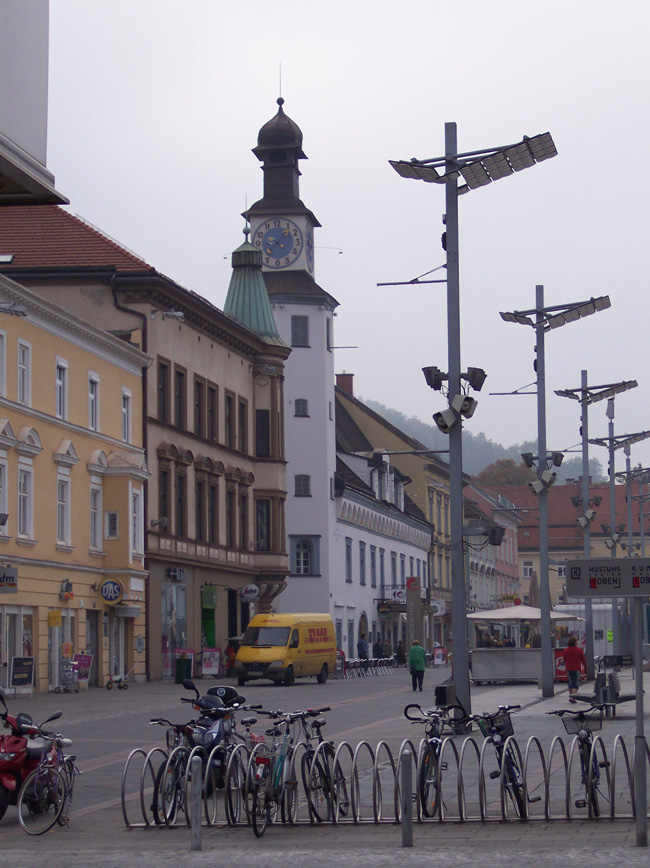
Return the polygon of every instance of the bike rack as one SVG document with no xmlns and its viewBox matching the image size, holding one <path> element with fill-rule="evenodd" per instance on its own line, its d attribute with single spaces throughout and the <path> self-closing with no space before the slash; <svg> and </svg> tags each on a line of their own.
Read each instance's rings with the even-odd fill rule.
<svg viewBox="0 0 650 868">
<path fill-rule="evenodd" d="M 442 741 L 436 760 L 438 788 L 437 807 L 433 817 L 424 817 L 419 784 L 427 743 L 424 738 L 417 744 L 409 738 L 402 741 L 396 753 L 385 739 L 378 742 L 375 749 L 366 739 L 355 745 L 342 740 L 327 763 L 332 773 L 344 777 L 350 799 L 350 810 L 342 814 L 338 802 L 332 798 L 329 820 L 332 824 L 401 823 L 401 771 L 408 749 L 414 768 L 414 821 L 419 823 L 474 822 L 570 821 L 576 818 L 574 804 L 576 787 L 584 793 L 579 760 L 579 739 L 574 736 L 569 743 L 560 735 L 554 737 L 547 753 L 536 735 L 528 739 L 523 750 L 513 735 L 506 740 L 503 750 L 513 750 L 522 773 L 522 791 L 527 816 L 514 818 L 506 787 L 505 764 L 499 772 L 498 789 L 488 786 L 488 762 L 494 762 L 494 741 L 488 737 L 479 742 L 470 734 L 459 743 L 449 736 Z M 203 824 L 212 827 L 249 825 L 251 780 L 250 769 L 256 753 L 266 748 L 262 742 L 249 751 L 245 745 L 237 745 L 225 756 L 225 788 L 217 790 L 211 763 L 216 747 L 209 755 L 203 747 L 178 747 L 169 752 L 159 746 L 147 752 L 140 747 L 130 752 L 125 762 L 121 782 L 122 812 L 126 828 L 162 828 L 189 824 L 186 807 L 165 823 L 157 823 L 152 813 L 151 792 L 160 768 L 168 766 L 181 751 L 187 754 L 187 769 L 183 781 L 185 807 L 190 790 L 189 767 L 193 757 L 199 755 L 207 765 L 202 779 L 204 806 Z M 592 805 L 586 804 L 589 819 L 633 819 L 636 815 L 634 768 L 634 758 L 619 734 L 608 751 L 600 734 L 594 734 L 588 772 L 589 785 L 595 760 L 601 770 L 599 791 L 603 799 L 600 817 L 593 817 Z M 290 825 L 316 822 L 309 806 L 309 781 L 313 764 L 321 760 L 330 743 L 319 744 L 312 759 L 306 782 L 300 772 L 306 746 L 298 744 L 287 772 L 290 787 L 296 787 L 282 819 Z M 228 792 L 235 762 L 239 764 L 234 785 L 239 792 L 232 794 L 234 812 L 231 816 Z M 529 793 L 542 795 L 542 808 L 536 812 L 530 809 Z M 139 799 L 142 820 L 135 819 L 128 803 Z M 129 785 L 136 771 L 138 791 Z M 650 748 L 646 747 L 645 763 L 650 767 Z M 223 799 L 225 812 L 221 815 L 218 803 Z M 444 793 L 456 796 L 445 802 Z"/>
</svg>

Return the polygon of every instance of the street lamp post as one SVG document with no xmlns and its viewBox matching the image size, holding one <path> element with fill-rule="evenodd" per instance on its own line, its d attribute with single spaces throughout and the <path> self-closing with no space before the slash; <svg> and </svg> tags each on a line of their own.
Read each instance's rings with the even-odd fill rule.
<svg viewBox="0 0 650 868">
<path fill-rule="evenodd" d="M 548 307 L 544 307 L 544 286 L 537 285 L 536 290 L 536 305 L 534 309 L 522 311 L 504 312 L 500 314 L 504 321 L 527 325 L 534 327 L 536 340 L 536 393 L 537 397 L 539 473 L 535 491 L 539 494 L 540 514 L 539 534 L 540 554 L 540 619 L 542 666 L 542 693 L 544 697 L 553 697 L 554 665 L 551 640 L 550 595 L 548 568 L 548 531 L 547 488 L 554 478 L 547 475 L 549 471 L 546 466 L 545 346 L 544 340 L 545 332 L 611 307 L 608 295 L 585 301 Z"/>
<path fill-rule="evenodd" d="M 584 521 L 579 520 L 583 528 L 583 555 L 586 560 L 590 557 L 590 528 L 591 520 L 589 508 L 591 504 L 589 496 L 589 449 L 588 426 L 588 408 L 590 404 L 603 400 L 612 398 L 616 394 L 634 388 L 639 384 L 634 380 L 589 387 L 587 370 L 581 371 L 581 389 L 556 390 L 555 394 L 580 401 L 581 409 L 582 459 L 582 489 L 581 498 Z M 589 680 L 595 677 L 593 616 L 592 600 L 589 596 L 585 601 L 585 620 L 586 654 Z"/>
<path fill-rule="evenodd" d="M 446 195 L 445 233 L 447 300 L 448 370 L 450 411 L 461 395 L 461 368 L 458 208 L 458 195 L 510 175 L 557 155 L 557 151 L 549 132 L 530 138 L 526 137 L 518 144 L 458 154 L 456 123 L 445 123 L 445 156 L 428 160 L 388 161 L 401 177 L 445 185 Z M 458 419 L 449 426 L 450 513 L 453 657 L 453 676 L 457 698 L 467 711 L 471 710 L 465 576 L 463 548 L 462 421 L 458 412 Z M 462 176 L 465 183 L 459 189 L 458 178 Z"/>
<path fill-rule="evenodd" d="M 616 557 L 616 547 L 620 540 L 620 535 L 616 527 L 615 478 L 615 454 L 617 450 L 644 440 L 650 437 L 650 431 L 644 431 L 629 435 L 614 435 L 614 396 L 608 399 L 607 414 L 609 421 L 608 438 L 595 438 L 588 440 L 592 444 L 608 448 L 609 460 L 610 506 L 610 539 L 605 541 L 610 551 L 611 557 Z M 621 633 L 618 610 L 618 598 L 612 598 L 613 654 L 621 654 Z"/>
</svg>

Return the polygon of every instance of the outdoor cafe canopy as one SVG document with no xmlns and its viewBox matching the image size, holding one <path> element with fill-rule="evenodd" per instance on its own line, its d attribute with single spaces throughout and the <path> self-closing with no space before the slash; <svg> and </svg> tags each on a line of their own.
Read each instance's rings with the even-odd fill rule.
<svg viewBox="0 0 650 868">
<path fill-rule="evenodd" d="M 532 622 L 541 620 L 541 609 L 526 605 L 517 605 L 497 609 L 478 611 L 467 615 L 468 620 L 499 623 L 509 621 L 530 621 Z M 555 621 L 564 620 L 585 620 L 578 617 L 574 614 L 552 611 L 551 610 L 550 615 L 551 620 Z"/>
</svg>

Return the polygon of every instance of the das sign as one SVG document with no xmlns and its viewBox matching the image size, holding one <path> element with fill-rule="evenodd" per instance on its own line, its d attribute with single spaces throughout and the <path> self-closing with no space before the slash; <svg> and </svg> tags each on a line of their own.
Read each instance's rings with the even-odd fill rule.
<svg viewBox="0 0 650 868">
<path fill-rule="evenodd" d="M 109 605 L 116 605 L 122 601 L 124 594 L 124 587 L 120 581 L 116 579 L 105 579 L 98 587 L 98 593 L 102 600 Z"/>
</svg>

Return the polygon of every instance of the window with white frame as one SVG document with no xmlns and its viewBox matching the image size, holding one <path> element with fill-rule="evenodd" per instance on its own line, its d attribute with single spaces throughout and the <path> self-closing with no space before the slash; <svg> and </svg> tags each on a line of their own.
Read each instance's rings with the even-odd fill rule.
<svg viewBox="0 0 650 868">
<path fill-rule="evenodd" d="M 31 401 L 31 346 L 27 343 L 19 340 L 18 345 L 17 389 L 17 399 L 19 403 L 29 405 Z"/>
<path fill-rule="evenodd" d="M 523 579 L 531 579 L 533 571 L 533 566 L 534 566 L 532 561 L 523 561 Z"/>
<path fill-rule="evenodd" d="M 131 512 L 132 538 L 132 551 L 136 554 L 143 554 L 144 548 L 143 508 L 142 507 L 142 493 L 141 489 L 133 489 L 131 495 L 131 500 L 132 508 Z"/>
<path fill-rule="evenodd" d="M 132 394 L 130 390 L 122 388 L 122 440 L 125 442 L 131 442 L 132 434 Z"/>
<path fill-rule="evenodd" d="M 67 362 L 63 359 L 57 357 L 55 368 L 55 415 L 60 419 L 67 419 L 68 392 L 68 367 Z"/>
<path fill-rule="evenodd" d="M 98 375 L 93 373 L 89 373 L 88 386 L 88 425 L 91 430 L 99 431 L 99 396 L 100 380 Z"/>
<path fill-rule="evenodd" d="M 18 520 L 17 533 L 19 537 L 32 539 L 33 535 L 33 471 L 31 467 L 21 466 L 18 472 Z"/>
<path fill-rule="evenodd" d="M 6 334 L 4 331 L 0 331 L 0 395 L 4 397 L 6 394 Z"/>
<path fill-rule="evenodd" d="M 103 546 L 102 519 L 102 489 L 100 485 L 92 483 L 90 491 L 90 547 L 94 550 L 101 550 Z"/>
<path fill-rule="evenodd" d="M 57 479 L 57 544 L 70 545 L 70 482 L 69 478 L 59 476 Z"/>
</svg>

